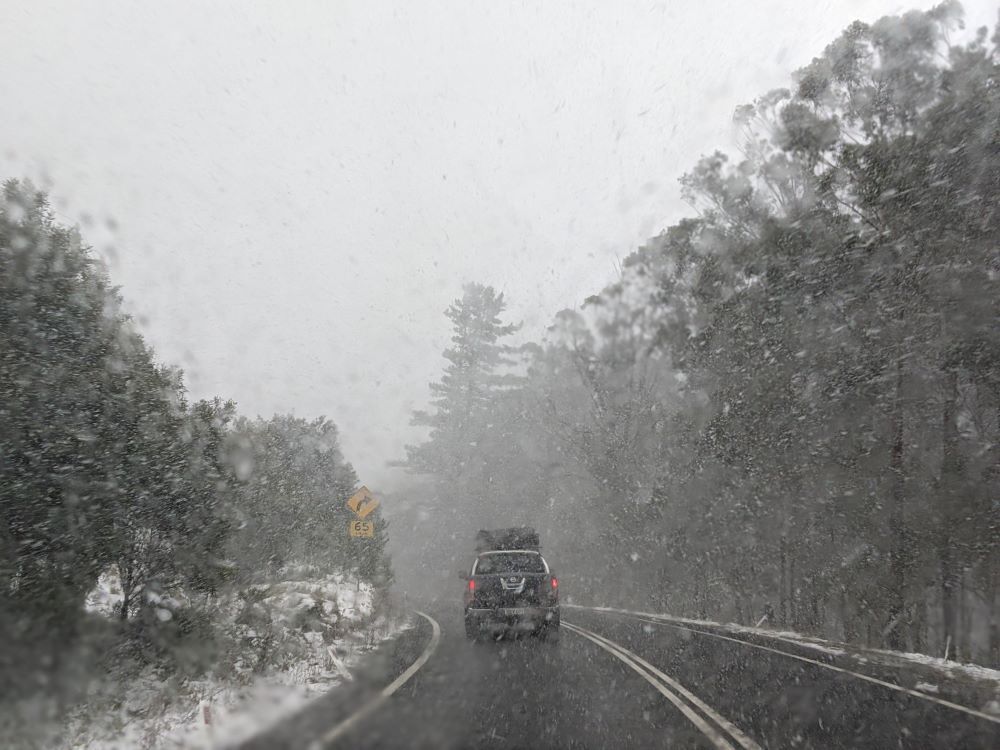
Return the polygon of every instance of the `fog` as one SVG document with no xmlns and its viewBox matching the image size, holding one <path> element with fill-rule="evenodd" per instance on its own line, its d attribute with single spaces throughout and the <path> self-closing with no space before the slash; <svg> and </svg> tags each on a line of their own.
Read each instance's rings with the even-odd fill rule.
<svg viewBox="0 0 1000 750">
<path fill-rule="evenodd" d="M 617 264 L 634 248 L 685 212 L 676 180 L 699 155 L 734 143 L 731 113 L 751 95 L 785 83 L 789 71 L 806 63 L 850 21 L 900 11 L 899 2 L 830 2 L 805 9 L 800 2 L 582 3 L 573 6 L 433 3 L 167 3 L 139 9 L 133 2 L 8 2 L 0 25 L 3 171 L 51 187 L 59 218 L 85 227 L 88 241 L 108 260 L 130 310 L 163 360 L 183 366 L 193 396 L 228 395 L 248 414 L 327 415 L 340 425 L 346 452 L 366 482 L 392 488 L 402 479 L 385 466 L 421 433 L 408 425 L 411 409 L 425 405 L 450 333 L 442 311 L 468 281 L 483 281 L 506 293 L 512 320 L 523 322 L 525 337 L 538 337 L 559 309 L 575 306 L 614 277 Z M 993 23 L 994 3 L 967 2 L 967 27 Z"/>
</svg>

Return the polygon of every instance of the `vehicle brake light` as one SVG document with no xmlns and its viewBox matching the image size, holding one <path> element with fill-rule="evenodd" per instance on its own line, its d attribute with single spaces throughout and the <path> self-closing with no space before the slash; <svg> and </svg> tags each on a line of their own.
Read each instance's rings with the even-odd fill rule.
<svg viewBox="0 0 1000 750">
<path fill-rule="evenodd" d="M 468 582 L 468 588 L 469 592 L 475 592 L 475 580 L 471 578 L 470 578 Z"/>
<path fill-rule="evenodd" d="M 554 575 L 551 579 L 551 588 L 553 589 L 557 589 L 558 587 L 558 580 Z"/>
</svg>

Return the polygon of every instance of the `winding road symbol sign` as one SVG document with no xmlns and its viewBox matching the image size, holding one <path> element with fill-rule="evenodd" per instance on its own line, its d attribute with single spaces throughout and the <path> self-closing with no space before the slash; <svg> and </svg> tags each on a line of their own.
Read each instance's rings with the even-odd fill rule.
<svg viewBox="0 0 1000 750">
<path fill-rule="evenodd" d="M 378 507 L 380 503 L 366 486 L 362 486 L 346 503 L 348 508 L 358 516 L 358 518 L 363 519 L 372 513 Z"/>
</svg>

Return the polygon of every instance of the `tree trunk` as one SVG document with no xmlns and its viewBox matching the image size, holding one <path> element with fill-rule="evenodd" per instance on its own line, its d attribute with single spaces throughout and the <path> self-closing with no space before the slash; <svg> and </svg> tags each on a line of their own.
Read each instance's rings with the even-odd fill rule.
<svg viewBox="0 0 1000 750">
<path fill-rule="evenodd" d="M 902 387 L 903 381 L 903 364 L 901 359 L 896 360 L 896 381 L 892 413 L 892 427 L 893 439 L 890 457 L 891 487 L 890 510 L 890 532 L 892 536 L 892 544 L 890 554 L 890 574 L 886 645 L 891 649 L 902 650 L 905 645 L 905 629 L 901 621 L 906 615 L 906 582 L 908 547 L 907 531 L 905 523 L 904 440 Z"/>
<path fill-rule="evenodd" d="M 972 632 L 974 603 L 969 600 L 974 596 L 972 587 L 968 579 L 969 571 L 963 568 L 960 573 L 960 605 L 959 609 L 960 629 L 960 642 L 962 649 L 960 653 L 956 650 L 956 656 L 965 661 L 970 661 L 974 659 Z"/>
<path fill-rule="evenodd" d="M 986 568 L 986 592 L 988 627 L 988 647 L 987 664 L 995 668 L 1000 668 L 1000 599 L 998 595 L 1000 587 L 1000 505 L 994 503 L 988 516 L 987 537 L 984 564 Z M 994 465 L 987 471 L 986 478 L 987 486 L 995 486 L 1000 477 L 1000 452 L 996 452 Z M 1000 428 L 1000 403 L 997 403 L 996 416 L 998 428 Z M 993 391 L 1000 402 L 1000 388 Z"/>
<path fill-rule="evenodd" d="M 841 586 L 839 593 L 839 609 L 843 634 L 843 640 L 847 643 L 853 643 L 857 636 L 854 619 L 848 608 L 846 587 Z"/>
<path fill-rule="evenodd" d="M 918 653 L 926 653 L 927 606 L 926 595 L 921 595 L 913 604 L 913 613 L 910 623 L 910 638 L 912 650 Z"/>
<path fill-rule="evenodd" d="M 132 563 L 130 562 L 124 565 L 118 563 L 117 568 L 119 576 L 119 581 L 122 591 L 122 597 L 121 608 L 119 612 L 119 619 L 124 622 L 128 619 L 135 586 L 134 569 Z"/>
<path fill-rule="evenodd" d="M 789 570 L 788 575 L 788 584 L 789 588 L 788 592 L 790 615 L 790 619 L 793 629 L 797 629 L 801 627 L 801 620 L 798 602 L 798 593 L 796 584 L 794 547 L 790 547 L 788 555 L 789 560 L 788 563 Z"/>
<path fill-rule="evenodd" d="M 941 599 L 943 629 L 941 646 L 942 650 L 950 641 L 952 654 L 956 653 L 959 646 L 958 641 L 958 612 L 956 591 L 959 578 L 956 574 L 957 565 L 950 542 L 950 536 L 947 531 L 943 531 L 939 543 L 939 554 L 941 574 L 942 601 Z"/>
<path fill-rule="evenodd" d="M 995 668 L 1000 668 L 1000 616 L 998 616 L 998 599 L 997 595 L 998 581 L 998 563 L 995 559 L 987 562 L 989 569 L 988 594 L 989 640 L 989 651 L 987 664 Z"/>
<path fill-rule="evenodd" d="M 958 452 L 958 433 L 956 421 L 956 406 L 958 386 L 958 369 L 952 368 L 945 372 L 947 385 L 942 413 L 943 452 L 939 498 L 941 522 L 939 527 L 938 542 L 942 592 L 943 648 L 949 639 L 953 645 L 952 651 L 957 654 L 962 645 L 959 641 L 959 615 L 957 598 L 960 581 L 961 566 L 955 542 L 954 525 L 954 502 L 956 485 L 960 470 L 960 458 Z"/>
<path fill-rule="evenodd" d="M 779 585 L 779 611 L 780 625 L 786 628 L 788 621 L 787 580 L 787 563 L 786 540 L 782 535 L 779 545 L 779 562 L 780 566 Z"/>
</svg>

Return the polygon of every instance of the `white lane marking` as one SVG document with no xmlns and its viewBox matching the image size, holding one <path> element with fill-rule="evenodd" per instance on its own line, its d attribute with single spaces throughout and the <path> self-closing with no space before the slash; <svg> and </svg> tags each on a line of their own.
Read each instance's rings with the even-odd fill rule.
<svg viewBox="0 0 1000 750">
<path fill-rule="evenodd" d="M 401 674 L 375 697 L 360 709 L 327 732 L 312 747 L 322 747 L 330 745 L 355 726 L 359 721 L 377 708 L 413 676 L 429 659 L 438 647 L 441 633 L 440 626 L 433 618 L 421 611 L 415 612 L 430 622 L 432 629 L 432 636 L 427 646 L 418 658 Z"/>
<path fill-rule="evenodd" d="M 719 725 L 746 750 L 761 750 L 757 744 L 737 727 L 674 679 L 660 670 L 654 665 L 622 646 L 596 633 L 590 632 L 594 635 L 620 651 L 624 651 L 648 670 L 675 689 Z"/>
<path fill-rule="evenodd" d="M 805 662 L 847 675 L 953 709 L 1000 725 L 1000 717 L 933 696 L 876 678 L 802 656 L 736 638 L 726 636 L 697 628 L 688 627 L 672 622 L 668 616 L 648 613 L 640 613 L 604 607 L 583 607 L 579 605 L 562 605 L 584 609 L 622 614 L 644 622 L 666 626 L 732 642 Z"/>
<path fill-rule="evenodd" d="M 644 670 L 626 654 L 617 651 L 589 633 L 568 623 L 564 619 L 562 626 L 571 632 L 588 639 L 620 660 L 642 677 L 673 704 L 720 750 L 736 750 L 722 736 L 701 717 L 670 691 L 658 680 Z"/>
<path fill-rule="evenodd" d="M 563 621 L 563 626 L 572 632 L 588 639 L 626 664 L 647 681 L 674 705 L 720 750 L 736 750 L 731 744 L 678 696 L 668 688 L 667 684 L 675 688 L 721 727 L 731 734 L 736 741 L 747 750 L 760 750 L 759 746 L 747 737 L 737 728 L 674 680 L 640 657 L 627 649 L 593 632 Z"/>
</svg>

